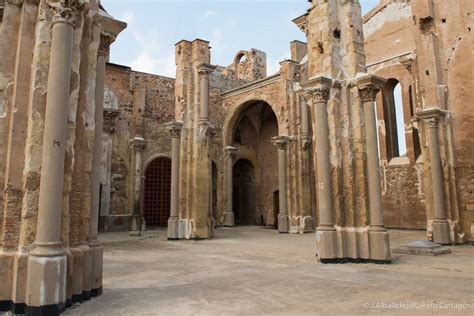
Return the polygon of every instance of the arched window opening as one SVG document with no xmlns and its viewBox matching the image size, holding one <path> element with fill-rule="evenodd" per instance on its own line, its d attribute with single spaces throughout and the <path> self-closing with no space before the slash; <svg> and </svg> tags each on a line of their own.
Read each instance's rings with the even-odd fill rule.
<svg viewBox="0 0 474 316">
<path fill-rule="evenodd" d="M 390 161 L 393 158 L 406 156 L 407 151 L 405 133 L 405 126 L 403 108 L 401 84 L 395 79 L 389 79 L 384 89 L 383 94 L 384 117 L 386 129 L 386 135 L 387 157 Z"/>
</svg>

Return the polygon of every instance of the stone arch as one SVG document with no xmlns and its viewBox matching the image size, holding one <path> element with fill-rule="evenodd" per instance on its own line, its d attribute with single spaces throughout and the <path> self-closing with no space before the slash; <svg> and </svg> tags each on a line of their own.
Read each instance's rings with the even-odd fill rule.
<svg viewBox="0 0 474 316">
<path fill-rule="evenodd" d="M 259 103 L 265 103 L 271 108 L 277 119 L 278 128 L 280 132 L 281 123 L 278 114 L 278 112 L 272 104 L 263 99 L 251 99 L 231 108 L 224 122 L 223 127 L 223 149 L 227 146 L 233 146 L 233 140 L 235 129 L 239 120 L 240 120 L 243 113 L 250 108 L 255 105 Z"/>
<path fill-rule="evenodd" d="M 241 63 L 243 58 L 245 57 L 246 59 L 246 61 L 250 61 L 250 56 L 249 52 L 245 51 L 246 50 L 242 50 L 238 52 L 234 58 L 233 65 L 237 78 L 239 74 L 239 66 Z M 244 60 L 243 62 L 245 62 Z"/>
</svg>

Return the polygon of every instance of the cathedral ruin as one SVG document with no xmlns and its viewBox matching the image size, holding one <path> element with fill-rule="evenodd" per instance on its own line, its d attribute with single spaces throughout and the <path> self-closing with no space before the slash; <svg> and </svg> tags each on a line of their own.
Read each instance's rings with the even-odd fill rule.
<svg viewBox="0 0 474 316">
<path fill-rule="evenodd" d="M 127 24 L 113 18 L 97 0 L 1 0 L 0 5 L 0 246 L 0 311 L 37 315 L 56 315 L 72 304 L 101 295 L 103 263 L 99 232 L 127 231 L 135 237 L 145 230 L 166 228 L 168 240 L 209 239 L 221 228 L 242 225 L 274 226 L 275 234 L 316 234 L 315 259 L 322 263 L 366 262 L 391 263 L 390 228 L 426 229 L 426 239 L 442 245 L 456 245 L 474 241 L 474 141 L 472 38 L 474 2 L 467 0 L 383 0 L 364 17 L 358 0 L 312 0 L 307 11 L 292 21 L 306 36 L 307 42 L 291 41 L 291 59 L 282 61 L 278 73 L 267 73 L 266 53 L 254 48 L 230 55 L 228 65 L 212 65 L 210 43 L 204 39 L 183 40 L 176 44 L 176 78 L 138 72 L 126 66 L 108 63 L 109 48 Z"/>
</svg>

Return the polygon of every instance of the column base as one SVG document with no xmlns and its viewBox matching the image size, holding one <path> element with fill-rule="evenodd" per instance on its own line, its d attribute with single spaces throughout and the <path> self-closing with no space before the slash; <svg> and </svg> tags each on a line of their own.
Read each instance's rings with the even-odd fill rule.
<svg viewBox="0 0 474 316">
<path fill-rule="evenodd" d="M 316 230 L 316 237 L 317 251 L 318 261 L 325 263 L 333 263 L 339 260 L 337 257 L 337 231 L 333 228 L 327 228 L 323 227 L 323 228 L 318 227 Z"/>
<path fill-rule="evenodd" d="M 82 292 L 83 294 L 84 258 L 84 253 L 80 247 L 75 247 L 70 249 L 71 257 L 71 270 L 72 274 L 71 283 L 71 294 L 72 304 L 79 303 L 83 301 Z"/>
<path fill-rule="evenodd" d="M 179 219 L 177 218 L 169 218 L 168 222 L 167 233 L 167 239 L 170 240 L 180 240 L 179 235 Z"/>
<path fill-rule="evenodd" d="M 224 215 L 223 226 L 228 227 L 233 227 L 235 225 L 234 220 L 234 213 L 232 212 L 225 212 Z"/>
<path fill-rule="evenodd" d="M 370 261 L 378 263 L 391 263 L 391 254 L 389 233 L 384 229 L 378 229 L 380 228 L 374 229 L 370 228 L 368 234 L 369 232 L 369 241 L 370 257 Z"/>
<path fill-rule="evenodd" d="M 90 244 L 91 270 L 91 278 L 89 294 L 89 298 L 93 296 L 92 292 L 102 288 L 103 270 L 103 249 L 102 245 L 98 244 Z"/>
<path fill-rule="evenodd" d="M 451 244 L 452 243 L 450 235 L 450 228 L 449 224 L 447 220 L 435 220 L 432 225 L 433 233 L 433 239 L 434 243 L 440 244 L 443 245 Z"/>
<path fill-rule="evenodd" d="M 131 227 L 129 233 L 130 236 L 141 236 L 141 224 L 140 217 L 142 216 L 135 214 L 132 215 L 132 220 Z"/>
<path fill-rule="evenodd" d="M 278 217 L 278 232 L 281 233 L 289 233 L 290 229 L 290 223 L 289 218 L 287 214 L 279 214 Z"/>
<path fill-rule="evenodd" d="M 27 315 L 57 315 L 65 309 L 66 303 L 66 285 L 67 259 L 66 255 L 42 256 L 30 255 L 28 259 L 26 295 L 26 307 L 25 311 Z"/>
</svg>

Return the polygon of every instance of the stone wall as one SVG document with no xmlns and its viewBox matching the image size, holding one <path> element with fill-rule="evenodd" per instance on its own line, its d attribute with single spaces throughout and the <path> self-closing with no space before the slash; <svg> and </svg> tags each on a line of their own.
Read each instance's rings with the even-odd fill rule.
<svg viewBox="0 0 474 316">
<path fill-rule="evenodd" d="M 108 63 L 107 68 L 106 85 L 107 89 L 106 100 L 108 94 L 111 102 L 105 105 L 105 113 L 114 110 L 113 130 L 104 131 L 104 144 L 111 144 L 103 153 L 102 193 L 101 226 L 102 231 L 128 230 L 133 204 L 134 177 L 132 163 L 133 156 L 131 142 L 139 130 L 146 142 L 146 146 L 142 156 L 143 173 L 153 158 L 160 156 L 170 156 L 171 147 L 169 134 L 163 125 L 167 122 L 172 121 L 174 117 L 174 79 L 145 73 L 136 72 L 127 67 Z M 135 102 L 134 94 L 141 89 L 145 89 L 144 112 L 134 112 Z M 140 127 L 136 126 L 137 114 Z M 110 177 L 110 184 L 107 186 L 108 177 Z"/>
</svg>

